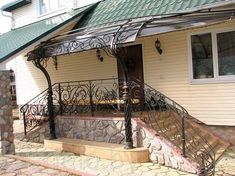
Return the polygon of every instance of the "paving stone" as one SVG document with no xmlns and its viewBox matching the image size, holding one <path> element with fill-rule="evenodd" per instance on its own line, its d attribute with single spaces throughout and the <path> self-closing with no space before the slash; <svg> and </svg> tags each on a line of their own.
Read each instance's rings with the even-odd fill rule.
<svg viewBox="0 0 235 176">
<path fill-rule="evenodd" d="M 148 171 L 151 170 L 147 167 L 142 166 L 137 169 L 144 172 L 144 171 Z"/>
</svg>

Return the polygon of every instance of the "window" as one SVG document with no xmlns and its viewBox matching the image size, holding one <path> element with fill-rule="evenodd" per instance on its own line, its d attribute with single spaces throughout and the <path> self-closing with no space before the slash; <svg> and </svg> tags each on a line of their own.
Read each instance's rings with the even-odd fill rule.
<svg viewBox="0 0 235 176">
<path fill-rule="evenodd" d="M 39 0 L 40 14 L 41 15 L 51 12 L 58 10 L 65 7 L 66 5 L 66 4 L 65 0 Z"/>
<path fill-rule="evenodd" d="M 225 80 L 229 80 L 233 79 L 235 82 L 235 31 L 228 31 L 226 32 L 213 32 L 201 34 L 191 35 L 190 39 L 191 43 L 191 66 L 192 70 L 191 75 L 192 81 L 199 82 L 205 82 Z"/>
<path fill-rule="evenodd" d="M 221 33 L 217 34 L 217 38 L 218 54 L 219 74 L 219 76 L 230 75 L 235 75 L 235 31 L 231 32 Z"/>
</svg>

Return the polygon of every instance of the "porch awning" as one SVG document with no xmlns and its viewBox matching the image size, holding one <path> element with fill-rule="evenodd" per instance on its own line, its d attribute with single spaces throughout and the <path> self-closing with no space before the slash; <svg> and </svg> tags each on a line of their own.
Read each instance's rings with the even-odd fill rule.
<svg viewBox="0 0 235 176">
<path fill-rule="evenodd" d="M 133 42 L 135 41 L 139 31 L 143 25 L 144 23 L 145 22 L 135 23 L 130 23 L 129 21 L 125 21 L 120 24 L 99 28 L 97 28 L 86 30 L 82 30 L 63 36 L 63 35 L 56 38 L 45 45 L 43 53 L 44 53 L 44 57 L 49 57 L 54 56 L 71 53 L 83 51 L 98 48 L 102 48 L 108 46 L 110 46 L 114 41 L 116 45 L 117 44 L 123 44 Z"/>
<path fill-rule="evenodd" d="M 147 36 L 160 34 L 164 33 L 171 32 L 188 29 L 203 26 L 219 23 L 228 20 L 232 19 L 234 17 L 235 9 L 233 10 L 224 11 L 204 12 L 198 13 L 173 17 L 160 19 L 151 19 L 149 23 L 143 28 L 142 29 L 138 37 L 142 37 Z"/>
<path fill-rule="evenodd" d="M 114 43 L 117 44 L 124 44 L 135 41 L 137 37 L 147 36 L 180 30 L 212 24 L 221 22 L 226 20 L 230 20 L 233 16 L 235 10 L 221 10 L 223 11 L 200 12 L 200 13 L 173 15 L 175 16 L 157 17 L 147 17 L 134 19 L 130 20 L 126 20 L 116 24 L 109 25 L 98 27 L 81 28 L 70 32 L 71 33 L 63 34 L 44 43 L 36 49 L 29 53 L 28 60 L 32 60 L 39 57 L 44 58 L 66 54 L 78 52 L 96 48 L 100 48 L 108 46 Z"/>
</svg>

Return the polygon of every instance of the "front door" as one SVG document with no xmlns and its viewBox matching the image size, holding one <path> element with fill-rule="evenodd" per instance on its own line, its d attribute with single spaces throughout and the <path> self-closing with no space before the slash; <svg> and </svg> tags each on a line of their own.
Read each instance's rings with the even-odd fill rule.
<svg viewBox="0 0 235 176">
<path fill-rule="evenodd" d="M 128 46 L 126 47 L 126 51 L 125 55 L 123 59 L 125 64 L 128 69 L 128 74 L 129 78 L 135 78 L 141 81 L 142 82 L 144 81 L 143 76 L 143 68 L 142 51 L 142 45 L 136 45 L 132 46 Z M 120 64 L 116 64 L 118 65 L 118 77 L 119 79 L 123 79 L 123 74 L 122 70 L 119 65 Z"/>
<path fill-rule="evenodd" d="M 125 55 L 123 59 L 123 62 L 126 66 L 128 70 L 128 75 L 130 80 L 134 79 L 133 78 L 137 79 L 143 83 L 144 82 L 143 73 L 143 69 L 142 50 L 142 45 L 135 45 L 133 46 L 127 46 L 125 49 Z M 131 89 L 132 93 L 131 92 L 132 99 L 137 99 L 140 104 L 143 101 L 144 97 L 144 91 L 142 85 L 141 87 L 136 87 Z M 118 78 L 121 80 L 123 80 L 123 72 L 118 63 Z M 122 89 L 122 83 L 119 83 L 120 88 Z"/>
</svg>

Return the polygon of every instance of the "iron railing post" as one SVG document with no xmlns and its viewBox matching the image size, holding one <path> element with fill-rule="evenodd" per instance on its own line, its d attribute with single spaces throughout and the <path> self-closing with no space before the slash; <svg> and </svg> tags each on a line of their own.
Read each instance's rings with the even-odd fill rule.
<svg viewBox="0 0 235 176">
<path fill-rule="evenodd" d="M 58 92 L 59 96 L 58 94 L 59 98 L 59 108 L 60 114 L 62 117 L 63 113 L 63 105 L 61 93 L 61 85 L 62 84 L 58 83 Z"/>
<path fill-rule="evenodd" d="M 186 156 L 186 147 L 185 149 L 186 144 L 185 129 L 185 117 L 183 114 L 182 121 L 182 140 L 181 138 L 182 142 L 182 153 L 185 158 Z"/>
<path fill-rule="evenodd" d="M 49 87 L 48 92 L 48 112 L 49 122 L 50 134 L 50 138 L 52 139 L 56 139 L 55 130 L 54 115 L 53 105 L 53 101 L 52 94 L 53 96 L 52 87 Z"/>
<path fill-rule="evenodd" d="M 129 90 L 129 84 L 126 79 L 125 81 L 124 79 L 123 86 L 123 97 L 124 103 L 125 119 L 125 130 L 126 142 L 125 149 L 132 149 L 133 147 L 132 130 L 132 122 L 131 124 L 132 112 L 131 103 L 132 103 L 130 99 Z"/>
<path fill-rule="evenodd" d="M 93 82 L 89 81 L 89 96 L 90 106 L 91 114 L 92 118 L 94 115 L 93 102 L 93 95 L 92 91 L 93 93 L 92 88 L 92 83 Z"/>
<path fill-rule="evenodd" d="M 25 111 L 23 111 L 23 117 L 24 127 L 24 131 L 25 137 L 27 135 L 26 126 L 26 122 Z"/>
</svg>

